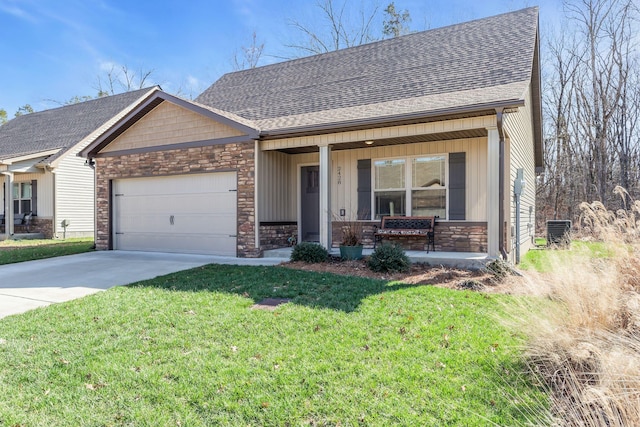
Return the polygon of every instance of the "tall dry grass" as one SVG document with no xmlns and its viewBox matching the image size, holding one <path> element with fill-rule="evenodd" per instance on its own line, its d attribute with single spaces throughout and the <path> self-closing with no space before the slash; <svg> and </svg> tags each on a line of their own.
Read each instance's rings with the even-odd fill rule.
<svg viewBox="0 0 640 427">
<path fill-rule="evenodd" d="M 522 298 L 523 306 L 513 309 L 511 318 L 529 336 L 525 357 L 531 371 L 549 391 L 553 424 L 567 426 L 640 426 L 640 241 L 640 201 L 631 201 L 625 208 L 616 212 L 608 211 L 600 202 L 584 203 L 580 206 L 582 213 L 578 238 L 598 243 L 599 251 L 593 251 L 593 245 L 574 245 L 570 250 L 560 251 L 549 257 L 550 268 L 548 273 L 524 273 L 529 292 L 544 298 Z M 628 194 L 620 187 L 615 190 L 625 200 L 629 200 Z"/>
</svg>

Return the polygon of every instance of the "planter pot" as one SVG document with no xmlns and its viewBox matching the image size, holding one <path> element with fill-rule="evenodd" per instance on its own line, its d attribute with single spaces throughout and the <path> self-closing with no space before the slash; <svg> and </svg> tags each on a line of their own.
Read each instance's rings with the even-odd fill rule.
<svg viewBox="0 0 640 427">
<path fill-rule="evenodd" d="M 362 254 L 363 246 L 359 245 L 360 246 L 340 246 L 340 255 L 343 260 L 357 260 L 362 258 Z"/>
</svg>

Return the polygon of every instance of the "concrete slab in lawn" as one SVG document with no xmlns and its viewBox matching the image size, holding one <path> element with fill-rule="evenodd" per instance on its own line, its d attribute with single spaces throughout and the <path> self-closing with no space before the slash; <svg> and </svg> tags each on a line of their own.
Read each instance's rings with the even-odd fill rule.
<svg viewBox="0 0 640 427">
<path fill-rule="evenodd" d="M 282 259 L 262 258 L 253 259 L 243 258 L 219 257 L 207 255 L 199 255 L 124 251 L 98 251 L 87 253 L 0 266 L 0 318 L 13 314 L 17 314 L 36 308 L 85 296 L 115 286 L 127 284 L 212 263 L 224 264 L 263 265 L 274 265 L 280 263 Z"/>
</svg>

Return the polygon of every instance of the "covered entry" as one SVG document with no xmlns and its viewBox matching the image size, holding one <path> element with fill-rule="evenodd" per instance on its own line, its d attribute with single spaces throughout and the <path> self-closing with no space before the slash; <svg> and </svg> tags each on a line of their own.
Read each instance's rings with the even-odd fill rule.
<svg viewBox="0 0 640 427">
<path fill-rule="evenodd" d="M 219 172 L 213 173 L 119 179 L 113 180 L 112 195 L 113 211 L 112 238 L 114 249 L 127 250 L 190 253 L 236 256 L 237 241 L 237 181 L 236 172 Z"/>
</svg>

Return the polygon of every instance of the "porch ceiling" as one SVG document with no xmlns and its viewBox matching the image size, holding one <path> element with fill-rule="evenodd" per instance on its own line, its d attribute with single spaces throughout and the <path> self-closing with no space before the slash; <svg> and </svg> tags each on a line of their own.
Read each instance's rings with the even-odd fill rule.
<svg viewBox="0 0 640 427">
<path fill-rule="evenodd" d="M 331 146 L 332 151 L 346 150 L 373 147 L 385 146 L 426 142 L 471 138 L 488 137 L 488 132 L 486 128 L 475 129 L 437 133 L 381 139 L 376 139 L 372 145 L 368 145 L 363 141 L 358 141 L 345 143 L 333 144 Z M 289 154 L 297 154 L 315 152 L 319 152 L 319 147 L 314 145 L 283 149 L 277 151 Z"/>
</svg>

